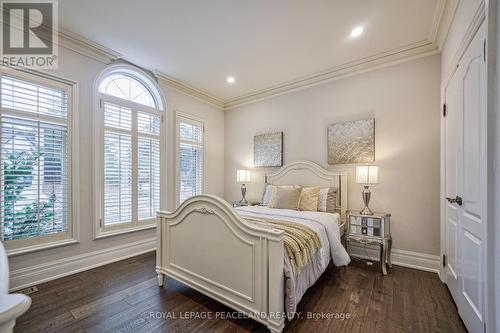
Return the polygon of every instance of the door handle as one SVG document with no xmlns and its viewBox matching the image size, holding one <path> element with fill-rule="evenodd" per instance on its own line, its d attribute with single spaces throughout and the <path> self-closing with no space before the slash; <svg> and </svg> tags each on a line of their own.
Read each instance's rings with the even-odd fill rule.
<svg viewBox="0 0 500 333">
<path fill-rule="evenodd" d="M 463 202 L 462 198 L 459 196 L 454 197 L 456 198 L 452 198 L 446 197 L 446 200 L 450 203 L 456 203 L 460 206 L 462 206 Z"/>
</svg>

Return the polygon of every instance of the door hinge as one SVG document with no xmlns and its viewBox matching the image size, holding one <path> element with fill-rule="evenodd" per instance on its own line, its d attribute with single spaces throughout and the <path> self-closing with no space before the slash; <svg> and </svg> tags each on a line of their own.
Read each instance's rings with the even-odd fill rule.
<svg viewBox="0 0 500 333">
<path fill-rule="evenodd" d="M 102 108 L 102 99 L 99 99 L 99 103 L 101 110 Z"/>
<path fill-rule="evenodd" d="M 100 228 L 103 228 L 102 218 L 99 219 Z"/>
<path fill-rule="evenodd" d="M 445 104 L 443 104 L 443 108 L 442 113 L 443 111 L 443 117 L 446 117 L 447 113 L 447 105 Z"/>
<path fill-rule="evenodd" d="M 446 256 L 447 255 L 443 254 L 442 259 L 443 267 L 446 267 Z"/>
</svg>

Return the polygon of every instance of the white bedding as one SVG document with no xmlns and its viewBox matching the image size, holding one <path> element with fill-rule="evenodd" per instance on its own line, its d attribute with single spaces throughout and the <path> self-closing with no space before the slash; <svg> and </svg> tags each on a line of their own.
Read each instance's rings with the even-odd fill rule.
<svg viewBox="0 0 500 333">
<path fill-rule="evenodd" d="M 322 247 L 320 250 L 321 262 L 325 270 L 331 258 L 335 266 L 341 266 L 348 265 L 350 261 L 349 256 L 341 243 L 340 239 L 341 235 L 340 230 L 340 215 L 337 213 L 333 213 L 306 211 L 300 211 L 285 209 L 278 209 L 259 206 L 248 206 L 235 208 L 241 216 L 265 216 L 269 218 L 283 218 L 287 220 L 309 226 L 311 228 L 320 235 L 322 242 Z"/>
<path fill-rule="evenodd" d="M 340 216 L 336 213 L 315 212 L 305 211 L 299 211 L 284 209 L 276 209 L 258 206 L 249 206 L 245 207 L 240 207 L 236 209 L 243 218 L 246 216 L 259 216 L 284 220 L 306 225 L 319 234 L 323 245 L 313 258 L 312 262 L 302 268 L 297 275 L 292 274 L 289 257 L 285 256 L 284 268 L 285 282 L 285 309 L 291 319 L 296 312 L 297 306 L 300 300 L 308 288 L 313 285 L 326 269 L 331 259 L 336 266 L 341 266 L 346 265 L 350 262 L 350 258 L 341 243 L 340 238 Z"/>
</svg>

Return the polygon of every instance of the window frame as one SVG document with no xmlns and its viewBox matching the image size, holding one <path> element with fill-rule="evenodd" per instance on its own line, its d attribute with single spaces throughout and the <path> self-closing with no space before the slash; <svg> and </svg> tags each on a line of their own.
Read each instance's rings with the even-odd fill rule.
<svg viewBox="0 0 500 333">
<path fill-rule="evenodd" d="M 176 111 L 175 116 L 175 138 L 174 142 L 175 148 L 175 203 L 177 208 L 181 204 L 180 199 L 180 156 L 180 146 L 181 142 L 180 137 L 180 123 L 183 122 L 192 124 L 198 126 L 202 126 L 202 143 L 201 145 L 203 154 L 203 158 L 202 183 L 202 193 L 206 193 L 206 173 L 207 168 L 206 147 L 206 129 L 205 120 L 182 112 Z"/>
<path fill-rule="evenodd" d="M 4 75 L 39 84 L 60 89 L 65 91 L 67 95 L 67 115 L 65 124 L 67 131 L 67 161 L 68 165 L 67 188 L 68 201 L 67 210 L 67 232 L 44 236 L 39 236 L 26 239 L 3 241 L 8 256 L 14 256 L 79 243 L 80 226 L 79 225 L 79 167 L 77 159 L 79 155 L 79 125 L 77 109 L 78 101 L 78 83 L 71 80 L 50 74 L 27 69 L 17 68 L 2 66 L 2 70 L 0 76 Z M 2 107 L 0 110 L 0 117 L 4 114 L 9 114 L 21 116 L 27 113 Z M 53 118 L 35 114 L 28 118 L 40 121 L 48 120 L 49 121 Z M 1 190 L 0 192 L 0 202 L 3 200 Z"/>
<path fill-rule="evenodd" d="M 93 184 L 95 196 L 94 205 L 94 239 L 97 239 L 149 229 L 156 228 L 156 216 L 146 219 L 138 219 L 137 181 L 138 177 L 138 163 L 134 164 L 138 159 L 138 139 L 144 137 L 148 138 L 155 136 L 137 132 L 137 114 L 142 111 L 151 114 L 158 115 L 160 119 L 160 132 L 158 136 L 160 155 L 160 205 L 159 209 L 163 210 L 166 206 L 166 174 L 165 170 L 166 164 L 166 113 L 165 102 L 158 84 L 145 72 L 133 66 L 124 64 L 115 64 L 107 67 L 96 79 L 94 86 L 95 103 L 94 112 L 94 134 L 93 138 L 94 156 L 94 180 Z M 104 219 L 104 132 L 105 128 L 104 119 L 104 102 L 126 107 L 132 109 L 132 127 L 130 131 L 132 146 L 132 219 L 131 223 L 118 224 L 105 226 Z M 114 96 L 105 94 L 99 91 L 100 84 L 104 78 L 115 73 L 124 73 L 139 81 L 150 91 L 154 98 L 158 108 L 154 108 Z"/>
</svg>

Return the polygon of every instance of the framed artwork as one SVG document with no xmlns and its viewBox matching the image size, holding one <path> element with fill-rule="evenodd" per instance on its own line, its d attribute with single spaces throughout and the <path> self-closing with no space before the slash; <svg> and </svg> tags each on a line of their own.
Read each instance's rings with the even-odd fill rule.
<svg viewBox="0 0 500 333">
<path fill-rule="evenodd" d="M 328 150 L 328 164 L 368 163 L 375 161 L 375 119 L 368 119 L 336 123 L 328 126 L 327 132 Z"/>
<path fill-rule="evenodd" d="M 254 167 L 279 167 L 283 165 L 283 132 L 274 132 L 254 136 Z"/>
</svg>

